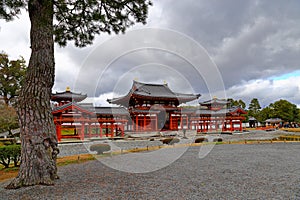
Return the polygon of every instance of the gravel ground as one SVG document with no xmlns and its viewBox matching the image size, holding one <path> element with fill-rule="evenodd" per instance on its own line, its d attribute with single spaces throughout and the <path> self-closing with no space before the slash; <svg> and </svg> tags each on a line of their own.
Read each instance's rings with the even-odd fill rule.
<svg viewBox="0 0 300 200">
<path fill-rule="evenodd" d="M 112 152 L 113 151 L 118 151 L 131 149 L 155 146 L 159 146 L 163 143 L 159 141 L 139 140 L 141 141 L 102 141 L 79 143 L 71 144 L 73 143 L 67 144 L 60 144 L 59 146 L 60 152 L 58 156 L 60 157 L 72 155 L 85 154 L 92 153 L 92 154 L 97 152 L 93 152 L 89 151 L 91 145 L 96 144 L 102 143 L 106 143 L 110 144 Z"/>
<path fill-rule="evenodd" d="M 1 183 L 0 195 L 0 199 L 117 199 L 300 199 L 300 143 L 275 143 L 271 144 L 215 145 L 207 156 L 199 160 L 199 147 L 191 147 L 176 161 L 162 169 L 147 173 L 128 173 L 112 169 L 108 167 L 98 160 L 86 162 L 87 163 L 69 165 L 59 168 L 59 174 L 61 178 L 55 182 L 55 186 L 36 186 L 18 189 L 19 190 L 6 190 L 2 188 L 7 183 Z M 118 156 L 109 158 L 118 162 Z M 149 160 L 149 162 L 162 162 L 162 160 Z M 137 156 L 141 154 L 132 154 Z"/>
<path fill-rule="evenodd" d="M 94 153 L 89 151 L 90 146 L 94 144 L 101 143 L 109 143 L 113 151 L 118 151 L 131 149 L 155 146 L 163 146 L 162 142 L 158 138 L 154 141 L 150 141 L 149 139 L 142 140 L 138 139 L 134 140 L 126 140 L 112 141 L 108 140 L 96 141 L 80 143 L 73 143 L 59 144 L 60 153 L 59 156 L 61 157 L 71 155 Z M 194 142 L 195 138 L 202 137 L 207 137 L 209 141 L 213 141 L 213 139 L 217 137 L 221 137 L 225 141 L 232 141 L 255 140 L 269 140 L 285 134 L 296 134 L 294 133 L 289 133 L 282 131 L 272 131 L 268 132 L 264 131 L 256 131 L 244 132 L 241 134 L 237 133 L 232 135 L 226 134 L 213 134 L 195 135 L 195 131 L 187 131 L 186 135 L 189 139 L 183 139 L 183 135 L 182 132 L 178 132 L 178 136 L 180 140 L 179 144 L 184 144 L 182 143 L 190 144 Z"/>
</svg>

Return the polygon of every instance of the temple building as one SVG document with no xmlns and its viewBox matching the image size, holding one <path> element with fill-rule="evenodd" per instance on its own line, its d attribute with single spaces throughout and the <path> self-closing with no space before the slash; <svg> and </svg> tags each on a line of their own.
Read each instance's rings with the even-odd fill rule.
<svg viewBox="0 0 300 200">
<path fill-rule="evenodd" d="M 66 91 L 52 94 L 51 100 L 54 106 L 52 112 L 57 133 L 58 141 L 69 138 L 74 138 L 82 140 L 86 138 L 99 137 L 124 137 L 125 132 L 137 132 L 135 133 L 147 132 L 187 130 L 196 130 L 199 132 L 242 131 L 242 122 L 245 118 L 241 115 L 246 113 L 241 107 L 231 107 L 229 102 L 225 100 L 214 98 L 211 100 L 200 103 L 200 108 L 196 107 L 191 109 L 180 107 L 181 104 L 195 100 L 199 100 L 200 94 L 188 94 L 178 93 L 171 90 L 167 83 L 161 84 L 152 84 L 133 81 L 132 87 L 126 95 L 116 98 L 108 99 L 108 103 L 119 105 L 119 107 L 95 107 L 91 104 L 81 103 L 88 96 L 84 94 L 71 92 L 69 87 Z"/>
<path fill-rule="evenodd" d="M 57 92 L 54 94 L 52 94 L 51 99 L 52 102 L 56 102 L 57 103 L 56 106 L 61 106 L 68 103 L 73 102 L 79 102 L 87 98 L 87 95 L 84 95 L 80 93 L 77 93 L 71 92 L 70 87 L 68 87 L 67 86 L 66 91 L 62 92 Z"/>
<path fill-rule="evenodd" d="M 104 137 L 102 136 L 111 137 L 124 137 L 124 129 L 129 117 L 128 112 L 124 107 L 95 107 L 91 104 L 80 104 L 80 101 L 84 100 L 88 96 L 83 94 L 75 93 L 71 92 L 68 87 L 65 92 L 63 92 L 52 94 L 51 101 L 56 103 L 52 110 L 54 121 L 56 126 L 56 130 L 58 141 L 69 138 L 74 138 L 82 140 L 87 137 L 89 138 L 94 137 Z"/>
<path fill-rule="evenodd" d="M 129 130 L 134 131 L 146 131 L 169 130 L 178 130 L 179 127 L 183 127 L 184 119 L 186 122 L 186 115 L 182 115 L 179 105 L 190 101 L 197 100 L 200 96 L 200 94 L 186 94 L 173 92 L 169 87 L 167 83 L 161 84 L 150 84 L 133 81 L 132 87 L 128 93 L 124 96 L 107 100 L 109 103 L 116 104 L 123 106 L 127 108 L 131 119 L 128 125 L 130 126 Z"/>
<path fill-rule="evenodd" d="M 229 101 L 223 99 L 219 99 L 215 97 L 212 100 L 206 101 L 200 103 L 200 109 L 195 112 L 195 117 L 191 119 L 191 123 L 195 125 L 198 132 L 225 132 L 242 131 L 242 121 L 246 119 L 241 115 L 247 113 L 245 110 L 238 106 L 232 107 Z"/>
</svg>

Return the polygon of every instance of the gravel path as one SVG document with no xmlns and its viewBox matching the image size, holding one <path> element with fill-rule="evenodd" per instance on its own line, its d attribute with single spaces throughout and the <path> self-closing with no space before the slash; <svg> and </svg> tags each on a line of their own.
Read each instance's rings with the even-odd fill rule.
<svg viewBox="0 0 300 200">
<path fill-rule="evenodd" d="M 61 157 L 71 155 L 94 153 L 89 151 L 90 146 L 94 144 L 101 143 L 109 143 L 113 151 L 118 151 L 131 149 L 155 146 L 162 146 L 163 144 L 157 137 L 155 141 L 151 141 L 148 139 L 142 140 L 138 139 L 134 140 L 126 140 L 112 141 L 108 140 L 96 141 L 81 143 L 73 143 L 59 144 L 60 153 L 59 156 Z M 282 131 L 272 131 L 268 132 L 264 131 L 252 131 L 240 134 L 235 134 L 231 135 L 227 134 L 213 134 L 195 135 L 195 131 L 187 131 L 186 135 L 189 139 L 183 139 L 182 140 L 183 136 L 182 132 L 178 132 L 178 136 L 180 140 L 179 144 L 184 144 L 182 143 L 190 144 L 194 142 L 195 138 L 202 137 L 206 137 L 209 141 L 213 141 L 214 138 L 221 138 L 225 141 L 232 141 L 255 140 L 269 140 L 285 134 L 296 134 L 294 133 L 289 133 Z"/>
<path fill-rule="evenodd" d="M 36 186 L 18 189 L 19 190 L 4 190 L 3 187 L 7 182 L 1 184 L 0 195 L 0 199 L 117 199 L 300 199 L 300 143 L 274 143 L 272 144 L 223 145 L 215 145 L 206 157 L 199 159 L 198 155 L 200 147 L 191 147 L 177 160 L 165 168 L 148 173 L 142 173 L 138 174 L 119 171 L 110 168 L 97 160 L 84 163 L 65 166 L 59 168 L 60 179 L 56 181 L 55 186 Z M 149 162 L 160 162 L 163 160 L 149 160 Z M 111 157 L 112 160 L 119 157 Z"/>
</svg>

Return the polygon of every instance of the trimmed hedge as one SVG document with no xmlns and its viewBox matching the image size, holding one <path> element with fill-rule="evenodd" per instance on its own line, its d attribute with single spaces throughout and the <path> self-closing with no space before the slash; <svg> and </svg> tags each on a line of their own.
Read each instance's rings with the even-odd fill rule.
<svg viewBox="0 0 300 200">
<path fill-rule="evenodd" d="M 224 140 L 221 138 L 215 138 L 214 137 L 213 142 L 222 142 Z"/>
<path fill-rule="evenodd" d="M 208 139 L 204 137 L 199 137 L 201 138 L 196 138 L 194 142 L 195 143 L 199 143 L 208 142 Z"/>
<path fill-rule="evenodd" d="M 15 145 L 15 144 L 13 145 L 1 146 L 0 149 L 0 164 L 2 164 L 5 168 L 9 168 L 10 162 L 13 161 L 15 167 L 17 167 L 19 162 L 20 162 L 21 156 L 21 146 L 19 145 Z"/>
<path fill-rule="evenodd" d="M 176 138 L 166 138 L 160 141 L 164 144 L 172 145 L 176 143 L 179 143 L 180 141 L 180 139 Z"/>
<path fill-rule="evenodd" d="M 110 151 L 111 149 L 110 145 L 108 144 L 95 144 L 91 146 L 90 149 L 92 151 L 96 151 L 98 155 L 101 154 L 102 154 L 107 151 Z"/>
</svg>

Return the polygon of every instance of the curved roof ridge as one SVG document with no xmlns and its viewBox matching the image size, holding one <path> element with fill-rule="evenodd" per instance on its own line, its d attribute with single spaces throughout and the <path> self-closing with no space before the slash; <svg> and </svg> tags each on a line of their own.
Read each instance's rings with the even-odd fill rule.
<svg viewBox="0 0 300 200">
<path fill-rule="evenodd" d="M 135 80 L 133 80 L 133 84 L 149 85 L 159 86 L 158 85 L 164 86 L 168 86 L 168 83 L 162 83 L 164 84 L 156 83 L 148 83 L 142 82 Z"/>
</svg>

